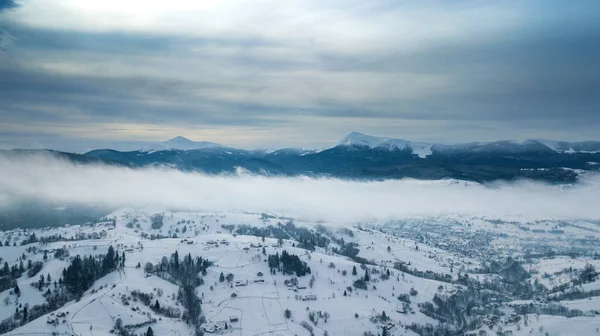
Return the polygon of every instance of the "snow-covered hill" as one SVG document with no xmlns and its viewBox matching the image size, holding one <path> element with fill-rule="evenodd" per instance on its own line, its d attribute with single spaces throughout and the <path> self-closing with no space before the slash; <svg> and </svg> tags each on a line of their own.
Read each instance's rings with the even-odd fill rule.
<svg viewBox="0 0 600 336">
<path fill-rule="evenodd" d="M 214 148 L 224 148 L 226 147 L 216 143 L 204 141 L 198 142 L 193 141 L 181 136 L 176 137 L 171 139 L 164 142 L 155 143 L 149 144 L 145 147 L 140 150 L 146 152 L 152 152 L 168 150 L 182 150 L 182 151 L 203 149 Z"/>
<path fill-rule="evenodd" d="M 400 139 L 368 135 L 358 132 L 352 132 L 339 142 L 336 146 L 362 146 L 370 148 L 380 148 L 391 150 L 403 150 L 408 149 L 421 158 L 425 158 L 434 152 L 449 153 L 487 152 L 492 153 L 498 152 L 505 153 L 517 153 L 553 151 L 553 152 L 567 154 L 584 153 L 591 154 L 600 153 L 600 141 L 576 142 L 567 142 L 543 140 L 505 141 L 483 142 L 448 144 L 416 142 Z"/>
<path fill-rule="evenodd" d="M 0 257 L 10 266 L 31 261 L 42 265 L 40 272 L 30 278 L 26 273 L 16 279 L 21 294 L 16 295 L 13 286 L 1 291 L 0 319 L 25 323 L 6 335 L 40 335 L 61 334 L 93 336 L 125 333 L 143 335 L 150 326 L 155 335 L 195 335 L 195 327 L 186 321 L 179 285 L 159 270 L 174 262 L 173 256 L 176 250 L 182 263 L 187 255 L 214 263 L 199 275 L 203 282 L 194 290 L 200 299 L 205 333 L 244 335 L 409 335 L 426 334 L 426 328 L 443 328 L 452 334 L 491 335 L 499 330 L 517 335 L 535 335 L 548 331 L 550 335 L 596 335 L 600 320 L 593 305 L 600 297 L 598 279 L 585 283 L 585 301 L 577 296 L 554 303 L 569 307 L 562 314 L 576 314 L 570 318 L 549 314 L 552 306 L 539 298 L 551 288 L 554 296 L 570 291 L 570 285 L 588 265 L 600 268 L 600 260 L 589 257 L 600 248 L 588 242 L 600 239 L 598 224 L 593 221 L 554 221 L 522 222 L 515 220 L 476 218 L 466 215 L 451 215 L 442 217 L 391 219 L 386 222 L 363 222 L 349 227 L 333 223 L 303 221 L 284 214 L 231 212 L 188 213 L 148 209 L 121 209 L 109 216 L 110 220 L 92 225 L 0 232 Z M 110 245 L 126 257 L 122 267 L 95 281 L 79 300 L 73 300 L 56 309 L 23 321 L 24 306 L 28 308 L 30 316 L 45 303 L 45 295 L 66 290 L 62 284 L 65 269 L 76 255 L 105 255 Z M 269 268 L 268 257 L 284 252 L 296 256 L 310 268 L 310 274 L 295 277 Z M 536 300 L 521 300 L 524 294 L 502 289 L 503 279 L 513 275 L 525 278 L 522 283 L 540 283 L 548 289 L 535 295 Z M 60 237 L 56 242 L 20 244 L 35 233 L 35 238 Z M 55 257 L 55 252 L 65 248 L 71 257 Z M 549 250 L 562 257 L 546 257 L 537 253 Z M 538 314 L 516 313 L 524 305 Z M 349 257 L 345 249 L 358 251 L 357 257 Z M 154 225 L 158 213 L 163 226 Z M 314 250 L 306 244 L 311 241 L 316 243 Z M 580 256 L 567 258 L 566 252 Z M 39 275 L 45 276 L 40 288 Z M 468 301 L 471 309 L 461 308 Z M 514 273 L 502 273 L 505 267 Z M 522 258 L 527 249 L 528 260 Z"/>
<path fill-rule="evenodd" d="M 358 132 L 352 132 L 339 142 L 336 146 L 365 146 L 371 148 L 383 148 L 391 150 L 399 150 L 410 149 L 415 154 L 422 158 L 426 157 L 432 153 L 431 148 L 432 144 L 423 143 L 385 137 L 379 137 L 368 135 Z"/>
</svg>

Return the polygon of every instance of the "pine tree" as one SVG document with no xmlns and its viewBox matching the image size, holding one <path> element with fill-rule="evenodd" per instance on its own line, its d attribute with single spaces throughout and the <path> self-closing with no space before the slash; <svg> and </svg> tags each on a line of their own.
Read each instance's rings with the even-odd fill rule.
<svg viewBox="0 0 600 336">
<path fill-rule="evenodd" d="M 154 334 L 152 328 L 149 326 L 145 334 L 147 336 L 154 336 Z"/>
<path fill-rule="evenodd" d="M 107 273 L 115 269 L 115 253 L 114 248 L 110 245 L 107 254 L 105 257 L 103 261 L 102 268 L 105 273 Z"/>
<path fill-rule="evenodd" d="M 46 261 L 48 259 L 47 250 L 44 250 L 43 260 Z"/>
<path fill-rule="evenodd" d="M 174 262 L 173 260 L 175 270 L 178 270 L 179 268 L 179 255 L 177 250 L 176 250 L 173 256 Z"/>
<path fill-rule="evenodd" d="M 20 296 L 20 289 L 18 285 L 15 285 L 14 289 L 14 293 L 18 296 Z"/>
<path fill-rule="evenodd" d="M 369 270 L 365 270 L 365 274 L 364 279 L 366 281 L 370 281 L 370 277 L 368 271 Z"/>
<path fill-rule="evenodd" d="M 358 275 L 357 274 L 356 266 L 353 266 L 352 275 L 354 276 Z"/>
<path fill-rule="evenodd" d="M 225 278 L 223 272 L 221 272 L 219 277 L 219 281 L 222 282 L 224 282 Z"/>
<path fill-rule="evenodd" d="M 155 304 L 153 308 L 155 309 L 153 310 L 159 311 L 160 309 L 160 305 L 158 300 L 156 300 Z"/>
</svg>

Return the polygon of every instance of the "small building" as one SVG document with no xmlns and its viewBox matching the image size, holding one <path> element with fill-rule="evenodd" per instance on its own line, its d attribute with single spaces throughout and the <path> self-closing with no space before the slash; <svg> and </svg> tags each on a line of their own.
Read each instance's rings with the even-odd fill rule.
<svg viewBox="0 0 600 336">
<path fill-rule="evenodd" d="M 237 322 L 239 321 L 239 317 L 234 315 L 235 316 L 230 316 L 230 319 L 229 317 L 230 322 Z"/>
<path fill-rule="evenodd" d="M 317 300 L 317 296 L 314 294 L 309 294 L 305 295 L 300 297 L 302 297 L 302 301 L 310 301 Z"/>
</svg>

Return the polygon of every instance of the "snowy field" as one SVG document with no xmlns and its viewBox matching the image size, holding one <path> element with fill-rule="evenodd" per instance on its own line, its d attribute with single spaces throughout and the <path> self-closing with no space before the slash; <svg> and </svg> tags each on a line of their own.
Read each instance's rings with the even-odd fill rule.
<svg viewBox="0 0 600 336">
<path fill-rule="evenodd" d="M 235 228 L 242 226 L 257 228 L 279 227 L 291 219 L 291 215 L 236 212 L 201 213 L 163 212 L 158 209 L 122 209 L 110 215 L 115 220 L 88 226 L 61 227 L 52 229 L 4 231 L 0 233 L 0 241 L 10 240 L 8 245 L 0 247 L 2 263 L 17 264 L 22 260 L 43 263 L 40 273 L 59 280 L 70 259 L 55 258 L 52 252 L 44 260 L 44 252 L 67 248 L 70 256 L 105 255 L 110 245 L 127 258 L 123 267 L 99 279 L 82 295 L 81 300 L 68 302 L 55 312 L 44 315 L 7 333 L 11 335 L 46 335 L 55 334 L 94 336 L 112 334 L 118 319 L 131 328 L 129 332 L 143 334 L 150 325 L 156 335 L 192 335 L 196 332 L 181 316 L 166 317 L 132 297 L 132 292 L 150 293 L 159 304 L 184 310 L 178 299 L 179 286 L 144 270 L 146 263 L 157 265 L 177 251 L 180 256 L 202 257 L 213 263 L 201 277 L 204 283 L 196 288 L 196 295 L 200 298 L 205 334 L 260 335 L 307 335 L 311 333 L 302 325 L 306 320 L 316 334 L 342 335 L 383 334 L 404 335 L 416 335 L 409 325 L 440 325 L 437 316 L 422 313 L 421 305 L 432 302 L 435 296 L 450 296 L 467 288 L 458 279 L 465 275 L 483 281 L 500 280 L 500 275 L 477 270 L 483 262 L 511 254 L 518 260 L 523 260 L 524 269 L 532 275 L 527 282 L 539 282 L 549 289 L 556 285 L 569 284 L 587 264 L 600 267 L 599 259 L 558 255 L 549 258 L 537 257 L 524 260 L 523 253 L 534 240 L 545 246 L 597 235 L 598 225 L 581 221 L 571 224 L 562 236 L 526 233 L 517 227 L 553 227 L 551 223 L 501 222 L 489 219 L 460 216 L 433 219 L 429 218 L 386 222 L 365 222 L 350 226 L 294 219 L 295 226 L 352 242 L 359 251 L 358 256 L 372 265 L 367 266 L 333 251 L 337 243 L 311 251 L 303 248 L 291 233 L 286 239 L 235 234 Z M 561 316 L 528 314 L 528 326 L 510 321 L 513 306 L 535 302 L 531 300 L 497 300 L 495 305 L 506 313 L 492 328 L 485 326 L 470 329 L 473 334 L 490 335 L 500 330 L 519 335 L 597 335 L 600 318 L 592 312 L 600 309 L 600 294 L 589 298 L 560 301 L 561 306 L 582 311 L 584 316 L 568 318 Z M 29 278 L 26 273 L 16 280 L 21 294 L 16 296 L 12 288 L 0 292 L 0 319 L 11 319 L 19 307 L 40 305 L 45 302 L 44 291 L 36 287 L 39 275 Z M 297 285 L 287 285 L 292 276 L 270 272 L 266 257 L 284 251 L 297 256 L 311 268 L 311 274 L 299 277 Z M 38 238 L 58 234 L 66 238 L 77 237 L 73 240 L 19 245 L 34 232 Z M 353 283 L 367 272 L 372 276 L 365 290 L 356 288 Z M 162 228 L 152 229 L 152 216 L 159 212 L 164 215 Z M 462 316 L 455 328 L 466 334 L 466 323 L 473 317 Z M 310 312 L 327 312 L 327 317 L 308 322 Z M 579 286 L 587 290 L 600 289 L 600 280 Z M 431 274 L 448 275 L 449 282 L 428 278 Z M 393 267 L 399 264 L 423 273 L 404 272 Z M 406 305 L 397 298 L 402 294 L 411 299 Z M 219 281 L 222 273 L 233 277 L 231 281 Z M 378 320 L 383 311 L 389 320 L 384 323 Z M 64 311 L 65 317 L 54 318 Z M 351 274 L 355 267 L 358 275 Z"/>
</svg>

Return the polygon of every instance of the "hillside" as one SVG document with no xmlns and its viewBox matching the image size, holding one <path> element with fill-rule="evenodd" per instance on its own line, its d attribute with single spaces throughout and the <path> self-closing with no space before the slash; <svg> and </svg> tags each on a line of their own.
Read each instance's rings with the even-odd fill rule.
<svg viewBox="0 0 600 336">
<path fill-rule="evenodd" d="M 598 246 L 589 248 L 591 242 L 600 240 L 598 223 L 590 221 L 526 223 L 455 215 L 441 218 L 412 218 L 343 226 L 333 223 L 315 223 L 269 213 L 183 213 L 161 212 L 156 209 L 122 209 L 110 215 L 111 220 L 90 225 L 31 230 L 13 230 L 0 233 L 2 263 L 17 265 L 21 262 L 42 266 L 36 275 L 14 275 L 20 295 L 10 283 L 1 289 L 0 332 L 9 335 L 64 333 L 81 335 L 144 334 L 150 326 L 156 335 L 228 334 L 241 335 L 273 334 L 278 335 L 363 335 L 429 335 L 437 329 L 454 334 L 489 335 L 499 330 L 519 335 L 549 331 L 550 335 L 595 334 L 600 324 L 593 302 L 600 296 L 598 274 L 591 273 L 582 292 L 576 292 L 579 275 L 586 267 L 600 267 Z M 120 257 L 114 269 L 95 281 L 77 297 L 53 309 L 43 302 L 70 295 L 63 270 L 72 264 L 75 256 L 106 255 L 110 245 Z M 175 267 L 183 271 L 190 265 L 201 267 L 189 274 L 200 281 L 192 286 L 200 304 L 200 317 L 195 323 L 190 317 L 184 294 L 186 277 L 171 270 Z M 300 263 L 287 274 L 285 263 L 272 264 L 274 255 L 297 256 Z M 28 307 L 28 316 L 24 317 L 24 307 Z"/>
</svg>

